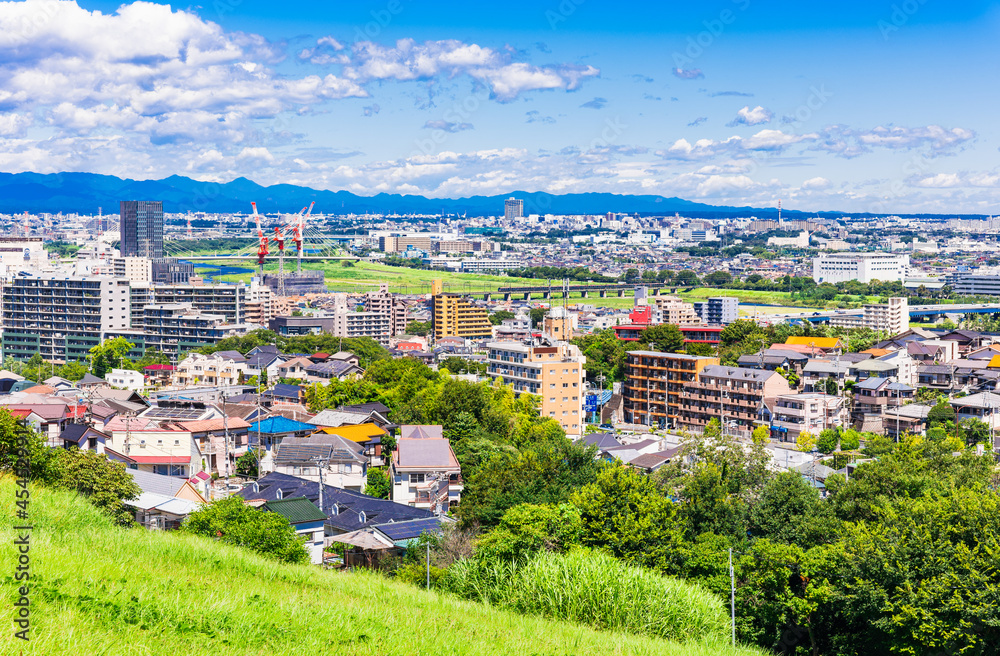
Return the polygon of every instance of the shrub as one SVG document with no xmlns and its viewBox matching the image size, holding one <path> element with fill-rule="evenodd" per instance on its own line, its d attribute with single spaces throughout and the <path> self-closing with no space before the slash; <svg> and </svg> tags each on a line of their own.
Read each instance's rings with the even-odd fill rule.
<svg viewBox="0 0 1000 656">
<path fill-rule="evenodd" d="M 701 586 L 662 576 L 651 570 L 625 564 L 604 553 L 576 550 L 566 555 L 544 552 L 519 567 L 512 562 L 486 558 L 461 560 L 450 567 L 442 582 L 443 588 L 470 599 L 488 602 L 518 612 L 585 624 L 598 629 L 648 635 L 678 641 L 725 638 L 729 629 L 723 601 Z"/>
</svg>

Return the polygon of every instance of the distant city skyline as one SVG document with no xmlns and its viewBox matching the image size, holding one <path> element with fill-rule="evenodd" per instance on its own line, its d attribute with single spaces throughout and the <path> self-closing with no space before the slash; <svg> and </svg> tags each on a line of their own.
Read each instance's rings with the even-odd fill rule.
<svg viewBox="0 0 1000 656">
<path fill-rule="evenodd" d="M 776 206 L 805 211 L 1000 213 L 1000 131 L 991 115 L 1000 91 L 987 72 L 996 69 L 1000 3 L 846 2 L 819 6 L 746 0 L 630 6 L 598 0 L 512 1 L 496 7 L 410 0 L 332 4 L 225 0 L 188 7 L 146 3 L 33 0 L 0 3 L 0 171 L 82 171 L 153 180 L 177 174 L 211 182 L 244 176 L 264 185 L 285 183 L 371 195 L 383 192 L 448 198 L 514 192 L 655 194 L 720 205 Z"/>
</svg>

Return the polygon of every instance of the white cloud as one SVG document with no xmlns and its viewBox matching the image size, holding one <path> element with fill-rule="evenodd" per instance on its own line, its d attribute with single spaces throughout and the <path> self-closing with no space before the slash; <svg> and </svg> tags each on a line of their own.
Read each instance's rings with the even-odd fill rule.
<svg viewBox="0 0 1000 656">
<path fill-rule="evenodd" d="M 752 109 L 748 106 L 745 106 L 737 112 L 737 116 L 728 125 L 732 127 L 739 125 L 744 125 L 751 126 L 768 123 L 772 120 L 773 116 L 772 112 L 759 105 Z"/>
<path fill-rule="evenodd" d="M 830 181 L 823 177 L 814 177 L 804 181 L 800 187 L 804 190 L 822 190 L 830 188 L 832 185 Z"/>
<path fill-rule="evenodd" d="M 368 41 L 357 42 L 353 45 L 350 61 L 343 70 L 346 77 L 360 84 L 381 80 L 411 81 L 432 79 L 441 76 L 449 78 L 466 75 L 488 87 L 493 98 L 502 102 L 511 101 L 527 91 L 563 89 L 571 91 L 577 89 L 584 79 L 599 75 L 599 70 L 592 66 L 567 65 L 537 66 L 513 60 L 510 53 L 456 40 L 428 41 L 421 44 L 412 39 L 400 39 L 391 47 Z"/>
</svg>

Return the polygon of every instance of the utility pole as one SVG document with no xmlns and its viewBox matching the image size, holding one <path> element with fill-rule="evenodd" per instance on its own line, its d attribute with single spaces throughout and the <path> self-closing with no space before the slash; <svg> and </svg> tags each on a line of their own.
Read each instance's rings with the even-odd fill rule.
<svg viewBox="0 0 1000 656">
<path fill-rule="evenodd" d="M 228 416 L 226 410 L 226 401 L 227 397 L 224 391 L 222 393 L 223 414 L 224 434 L 224 454 L 225 470 L 224 475 L 227 482 L 230 475 L 229 450 Z"/>
<path fill-rule="evenodd" d="M 732 548 L 729 548 L 729 570 L 731 582 L 731 618 L 732 644 L 735 649 L 736 644 L 736 631 L 735 608 L 735 582 L 733 562 L 733 553 Z"/>
</svg>

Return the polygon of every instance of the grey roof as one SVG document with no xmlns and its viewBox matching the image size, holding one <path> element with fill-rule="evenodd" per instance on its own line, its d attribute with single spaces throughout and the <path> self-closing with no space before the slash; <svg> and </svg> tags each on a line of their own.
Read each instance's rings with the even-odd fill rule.
<svg viewBox="0 0 1000 656">
<path fill-rule="evenodd" d="M 846 374 L 849 370 L 851 364 L 844 362 L 837 363 L 833 361 L 814 359 L 810 359 L 803 368 L 803 373 L 823 373 L 827 374 L 842 373 Z"/>
<path fill-rule="evenodd" d="M 459 466 L 447 439 L 398 439 L 395 457 L 400 467 L 413 468 L 453 469 Z"/>
<path fill-rule="evenodd" d="M 926 419 L 932 406 L 923 404 L 913 403 L 894 408 L 887 408 L 884 412 L 885 417 L 896 417 L 897 415 L 903 418 L 920 419 Z"/>
<path fill-rule="evenodd" d="M 654 453 L 641 455 L 633 459 L 629 464 L 636 467 L 647 469 L 660 466 L 674 457 L 681 452 L 682 448 L 679 446 L 674 448 Z"/>
<path fill-rule="evenodd" d="M 810 461 L 793 468 L 804 475 L 811 477 L 815 476 L 816 479 L 822 481 L 835 472 L 833 468 L 821 464 L 816 461 Z"/>
<path fill-rule="evenodd" d="M 950 400 L 950 404 L 957 407 L 986 408 L 988 407 L 996 410 L 1000 410 L 1000 394 L 989 392 L 983 392 Z"/>
<path fill-rule="evenodd" d="M 765 382 L 773 376 L 780 375 L 775 372 L 762 370 L 737 367 L 730 367 L 719 365 L 708 365 L 702 369 L 701 375 L 732 380 L 751 380 L 755 382 Z"/>
<path fill-rule="evenodd" d="M 172 497 L 179 491 L 186 481 L 182 478 L 168 476 L 140 470 L 136 469 L 126 469 L 125 471 L 132 476 L 135 482 L 144 493 L 148 493 L 159 494 Z"/>
<path fill-rule="evenodd" d="M 344 425 L 354 425 L 364 423 L 370 420 L 370 413 L 345 412 L 336 410 L 324 410 L 307 422 L 315 425 L 329 427 L 338 427 Z"/>
<path fill-rule="evenodd" d="M 882 372 L 897 369 L 899 365 L 879 360 L 872 359 L 853 364 L 853 368 L 858 370 Z"/>
<path fill-rule="evenodd" d="M 918 373 L 935 374 L 954 374 L 955 368 L 950 365 L 923 365 L 918 367 Z"/>
<path fill-rule="evenodd" d="M 357 443 L 337 435 L 319 432 L 305 437 L 288 437 L 277 446 L 274 458 L 275 463 L 282 464 L 313 463 L 313 458 L 319 458 L 335 463 L 345 463 L 352 462 L 362 464 L 368 461 L 363 457 L 364 447 Z"/>
<path fill-rule="evenodd" d="M 621 446 L 621 444 L 616 438 L 613 433 L 608 433 L 592 433 L 584 435 L 582 440 L 585 444 L 597 446 L 599 450 Z"/>
<path fill-rule="evenodd" d="M 856 384 L 855 389 L 875 390 L 890 382 L 888 378 L 871 377 Z"/>
<path fill-rule="evenodd" d="M 223 358 L 226 359 L 232 360 L 236 363 L 245 363 L 247 360 L 242 354 L 237 351 L 233 350 L 226 351 L 219 351 L 214 354 Z"/>
<path fill-rule="evenodd" d="M 77 382 L 78 386 L 84 384 L 105 384 L 108 382 L 102 378 L 95 376 L 88 372 Z"/>
</svg>

